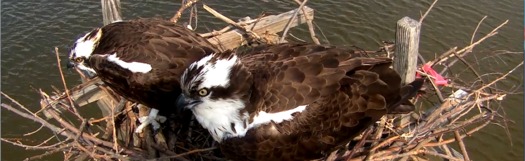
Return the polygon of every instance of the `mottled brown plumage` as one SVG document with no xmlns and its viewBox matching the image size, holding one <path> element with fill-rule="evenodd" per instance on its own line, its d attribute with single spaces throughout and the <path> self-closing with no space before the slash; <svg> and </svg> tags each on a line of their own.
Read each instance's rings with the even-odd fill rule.
<svg viewBox="0 0 525 161">
<path fill-rule="evenodd" d="M 237 53 L 240 57 L 237 64 L 231 68 L 228 86 L 209 87 L 209 99 L 218 100 L 231 98 L 241 100 L 245 106 L 238 112 L 241 119 L 244 112 L 248 113 L 248 124 L 252 123 L 257 115 L 262 111 L 266 113 L 277 113 L 289 110 L 303 105 L 307 105 L 304 111 L 293 113 L 293 119 L 280 122 L 272 121 L 248 130 L 245 135 L 236 135 L 237 131 L 232 123 L 233 135 L 219 141 L 222 152 L 229 158 L 233 160 L 308 160 L 320 158 L 332 151 L 336 147 L 346 143 L 387 113 L 406 112 L 407 100 L 415 94 L 422 84 L 422 80 L 418 80 L 409 85 L 402 87 L 400 77 L 394 70 L 389 68 L 392 59 L 384 58 L 371 58 L 357 52 L 338 47 L 302 44 L 282 44 L 264 47 L 244 53 Z M 232 53 L 216 54 L 209 62 L 213 64 L 218 59 Z M 198 87 L 190 82 L 185 82 L 182 87 Z M 184 93 L 194 99 L 199 100 L 195 93 Z M 188 69 L 189 73 L 197 71 L 198 67 Z M 222 127 L 209 132 L 216 132 L 229 127 Z M 199 76 L 191 75 L 187 79 Z M 227 107 L 213 107 L 208 108 L 229 108 Z M 201 108 L 196 105 L 192 109 Z"/>
<path fill-rule="evenodd" d="M 89 57 L 84 57 L 83 63 L 88 67 L 92 68 L 101 79 L 119 94 L 130 100 L 150 107 L 168 110 L 175 109 L 175 98 L 181 93 L 179 81 L 183 71 L 190 63 L 201 58 L 206 55 L 217 51 L 212 44 L 192 31 L 186 28 L 165 20 L 157 19 L 140 19 L 128 21 L 115 22 L 94 30 L 85 37 L 86 41 L 96 36 L 98 32 L 101 32 L 100 36 L 93 51 Z M 108 55 L 115 54 L 118 59 L 125 62 L 139 62 L 151 65 L 151 71 L 144 73 L 133 72 L 124 68 L 116 63 L 108 61 Z M 70 56 L 73 61 L 81 56 L 73 51 Z M 74 50 L 78 42 L 73 47 Z"/>
</svg>

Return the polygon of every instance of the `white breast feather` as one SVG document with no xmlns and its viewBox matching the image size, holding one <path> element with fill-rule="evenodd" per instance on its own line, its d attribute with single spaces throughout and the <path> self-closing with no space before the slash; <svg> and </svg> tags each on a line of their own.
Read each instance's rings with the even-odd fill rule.
<svg viewBox="0 0 525 161">
<path fill-rule="evenodd" d="M 297 112 L 301 113 L 306 109 L 307 105 L 302 105 L 290 110 L 273 113 L 259 112 L 254 118 L 252 123 L 248 124 L 247 129 L 243 126 L 248 120 L 248 113 L 246 112 L 239 117 L 238 113 L 240 109 L 244 108 L 244 106 L 241 102 L 233 100 L 221 100 L 217 101 L 203 101 L 204 103 L 198 107 L 193 109 L 194 114 L 199 122 L 204 128 L 208 129 L 210 133 L 216 141 L 220 142 L 227 138 L 238 137 L 244 137 L 249 129 L 260 127 L 258 126 L 266 124 L 271 122 L 280 123 L 284 121 L 288 121 L 293 119 L 292 114 Z M 234 123 L 235 132 L 231 127 L 231 123 Z"/>
<path fill-rule="evenodd" d="M 223 138 L 227 138 L 231 135 L 237 135 L 232 128 L 231 130 L 231 123 L 234 123 L 234 127 L 236 132 L 240 132 L 244 131 L 243 125 L 244 121 L 248 119 L 247 113 L 239 117 L 239 112 L 243 107 L 244 109 L 244 105 L 241 101 L 232 99 L 224 100 L 225 99 L 217 100 L 213 100 L 206 98 L 207 100 L 198 106 L 192 109 L 193 112 L 199 122 L 204 128 L 208 129 L 210 133 L 216 141 L 221 142 Z"/>
</svg>

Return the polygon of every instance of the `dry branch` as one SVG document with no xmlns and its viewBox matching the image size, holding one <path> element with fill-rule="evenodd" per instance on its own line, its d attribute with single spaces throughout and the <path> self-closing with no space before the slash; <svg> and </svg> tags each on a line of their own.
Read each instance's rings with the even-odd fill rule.
<svg viewBox="0 0 525 161">
<path fill-rule="evenodd" d="M 178 19 L 182 16 L 183 11 L 192 6 L 197 2 L 199 1 L 197 0 L 190 0 L 186 1 L 186 3 L 182 5 L 176 13 L 170 20 L 171 21 L 174 23 L 177 23 Z"/>
<path fill-rule="evenodd" d="M 291 26 L 290 27 L 291 22 L 293 22 L 297 16 L 300 10 L 303 10 L 303 8 L 308 0 L 303 0 L 303 1 L 300 5 L 298 9 L 296 9 L 294 13 L 293 14 L 293 15 L 287 23 L 285 27 L 284 31 L 279 42 L 283 43 L 289 30 Z M 304 14 L 304 11 L 303 12 Z"/>
</svg>

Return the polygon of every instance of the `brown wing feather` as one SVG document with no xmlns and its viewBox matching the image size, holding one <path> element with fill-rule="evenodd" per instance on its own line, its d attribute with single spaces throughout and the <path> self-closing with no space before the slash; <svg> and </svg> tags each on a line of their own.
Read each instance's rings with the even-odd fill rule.
<svg viewBox="0 0 525 161">
<path fill-rule="evenodd" d="M 389 68 L 392 60 L 384 58 L 370 58 L 352 51 L 333 47 L 311 45 L 283 44 L 284 45 L 271 46 L 254 56 L 249 54 L 243 57 L 243 62 L 251 72 L 254 78 L 253 92 L 252 97 L 260 97 L 261 99 L 254 98 L 250 99 L 252 116 L 259 110 L 271 113 L 291 109 L 301 105 L 309 105 L 304 112 L 295 114 L 294 119 L 279 124 L 271 123 L 249 131 L 245 137 L 228 139 L 220 145 L 223 152 L 234 160 L 307 160 L 319 158 L 328 153 L 338 145 L 346 143 L 377 120 L 404 99 L 400 95 L 400 77 L 395 71 Z"/>
<path fill-rule="evenodd" d="M 191 63 L 211 53 L 218 52 L 212 44 L 192 31 L 168 21 L 157 19 L 140 19 L 131 21 L 112 23 L 102 28 L 102 37 L 97 47 L 93 53 L 102 56 L 92 56 L 89 61 L 91 66 L 95 69 L 104 82 L 108 84 L 118 93 L 136 102 L 152 107 L 157 107 L 173 106 L 176 102 L 172 99 L 177 97 L 180 93 L 180 77 L 187 66 Z M 116 53 L 120 60 L 127 62 L 140 62 L 152 65 L 152 70 L 147 73 L 133 73 L 127 70 L 121 68 L 117 65 L 108 61 L 103 55 Z"/>
</svg>

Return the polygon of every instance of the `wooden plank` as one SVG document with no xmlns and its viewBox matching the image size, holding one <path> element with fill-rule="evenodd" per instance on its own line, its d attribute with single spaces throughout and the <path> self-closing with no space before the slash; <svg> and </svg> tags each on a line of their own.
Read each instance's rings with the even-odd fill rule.
<svg viewBox="0 0 525 161">
<path fill-rule="evenodd" d="M 415 76 L 417 65 L 417 59 L 419 52 L 419 45 L 420 29 L 421 27 L 419 22 L 415 20 L 408 17 L 404 17 L 398 21 L 396 30 L 395 55 L 393 62 L 393 69 L 395 70 L 400 74 L 403 84 L 407 84 L 415 80 Z M 396 122 L 396 126 L 401 126 L 411 121 L 407 114 L 402 114 L 397 116 L 402 119 Z"/>
<path fill-rule="evenodd" d="M 76 104 L 81 107 L 91 103 L 97 102 L 105 97 L 109 97 L 107 93 L 102 91 L 99 86 L 103 85 L 103 83 L 98 77 L 87 81 L 83 80 L 83 83 L 74 87 L 70 89 L 70 96 L 75 103 Z M 50 106 L 53 107 L 57 110 L 61 111 L 66 108 L 56 108 L 61 106 L 70 104 L 67 99 L 61 99 L 66 97 L 65 92 L 60 95 L 42 98 L 41 103 L 46 104 L 42 107 Z M 99 107 L 103 112 L 107 112 L 106 107 Z M 51 118 L 51 115 L 47 114 L 46 115 L 47 111 L 44 112 L 47 118 Z M 107 106 L 104 102 L 98 106 Z"/>
<path fill-rule="evenodd" d="M 272 34 L 280 32 L 284 30 L 286 25 L 288 21 L 293 15 L 296 9 L 277 15 L 272 15 L 261 18 L 256 24 L 254 28 L 253 24 L 248 25 L 244 28 L 250 29 L 253 27 L 253 30 L 252 31 L 258 35 L 267 34 Z M 213 38 L 208 39 L 211 43 L 219 46 L 223 50 L 233 49 L 245 44 L 246 42 L 242 36 L 244 32 L 238 29 L 234 29 L 230 31 L 217 36 Z M 307 19 L 313 19 L 314 15 L 314 10 L 308 6 L 304 6 L 305 13 L 300 12 L 294 20 L 290 23 L 290 27 L 294 27 L 304 23 L 306 23 Z"/>
<path fill-rule="evenodd" d="M 82 85 L 77 87 L 78 90 L 75 90 L 75 89 L 71 91 L 71 97 L 75 102 L 77 105 L 82 106 L 95 102 L 99 100 L 104 97 L 108 96 L 104 93 L 106 92 L 101 92 L 99 86 L 103 84 L 103 83 L 98 77 L 91 80 L 89 81 L 82 84 Z"/>
</svg>

